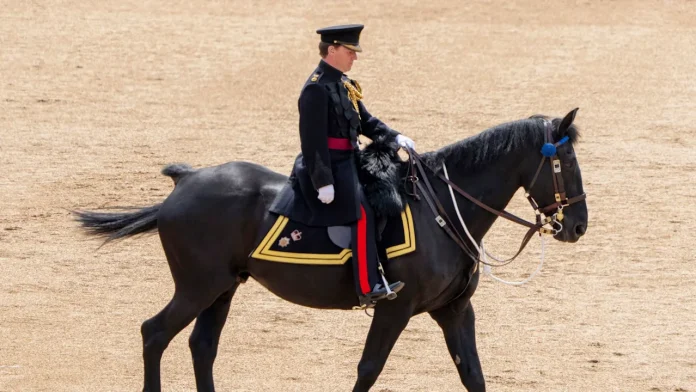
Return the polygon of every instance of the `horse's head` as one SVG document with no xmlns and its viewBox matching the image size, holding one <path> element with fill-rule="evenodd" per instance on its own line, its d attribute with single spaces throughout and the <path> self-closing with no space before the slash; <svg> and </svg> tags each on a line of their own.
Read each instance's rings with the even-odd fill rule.
<svg viewBox="0 0 696 392">
<path fill-rule="evenodd" d="M 542 162 L 536 167 L 535 175 L 528 184 L 526 188 L 527 194 L 539 205 L 539 210 L 552 219 L 554 227 L 560 230 L 553 236 L 558 240 L 566 242 L 575 242 L 586 232 L 588 221 L 588 214 L 580 169 L 573 146 L 578 137 L 578 131 L 573 122 L 578 108 L 570 112 L 562 119 L 551 119 L 539 116 L 533 116 L 537 118 L 542 118 L 545 123 L 545 144 L 540 147 L 541 151 L 539 155 Z"/>
</svg>

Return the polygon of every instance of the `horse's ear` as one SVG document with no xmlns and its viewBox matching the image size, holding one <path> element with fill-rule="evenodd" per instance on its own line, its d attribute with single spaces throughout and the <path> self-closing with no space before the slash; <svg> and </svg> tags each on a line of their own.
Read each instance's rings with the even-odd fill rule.
<svg viewBox="0 0 696 392">
<path fill-rule="evenodd" d="M 572 124 L 574 120 L 576 114 L 579 109 L 580 108 L 575 108 L 566 115 L 561 122 L 559 126 L 559 136 L 562 137 L 566 135 L 568 129 Z"/>
</svg>

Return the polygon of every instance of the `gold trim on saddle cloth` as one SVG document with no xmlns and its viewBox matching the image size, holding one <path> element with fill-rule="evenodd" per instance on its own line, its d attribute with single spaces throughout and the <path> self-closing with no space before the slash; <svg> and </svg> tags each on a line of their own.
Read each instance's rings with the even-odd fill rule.
<svg viewBox="0 0 696 392">
<path fill-rule="evenodd" d="M 285 263 L 319 265 L 343 265 L 352 255 L 351 249 L 343 249 L 340 253 L 332 254 L 296 253 L 271 250 L 272 245 L 277 242 L 278 238 L 289 221 L 288 217 L 280 216 L 258 246 L 251 255 L 251 257 L 262 260 Z M 386 249 L 388 260 L 406 254 L 410 253 L 416 250 L 414 225 L 410 208 L 407 204 L 405 209 L 401 214 L 402 224 L 404 232 L 404 243 L 392 246 Z"/>
</svg>

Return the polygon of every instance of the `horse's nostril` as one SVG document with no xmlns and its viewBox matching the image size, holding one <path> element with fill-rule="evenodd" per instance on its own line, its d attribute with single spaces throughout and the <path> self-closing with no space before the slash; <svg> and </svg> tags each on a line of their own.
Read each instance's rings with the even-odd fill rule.
<svg viewBox="0 0 696 392">
<path fill-rule="evenodd" d="M 581 236 L 585 234 L 586 230 L 586 226 L 583 224 L 577 224 L 575 227 L 575 233 L 579 236 Z"/>
</svg>

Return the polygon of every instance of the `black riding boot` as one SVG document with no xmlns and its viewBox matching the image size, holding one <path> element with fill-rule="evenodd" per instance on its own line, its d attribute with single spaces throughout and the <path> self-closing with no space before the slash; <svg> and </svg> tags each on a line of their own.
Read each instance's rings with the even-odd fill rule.
<svg viewBox="0 0 696 392">
<path fill-rule="evenodd" d="M 377 301 L 386 298 L 391 300 L 396 298 L 396 294 L 404 287 L 404 283 L 400 282 L 396 282 L 389 284 L 384 277 L 383 270 L 379 262 L 376 243 L 375 222 L 373 212 L 361 193 L 362 202 L 361 209 L 361 219 L 353 225 L 352 234 L 353 261 L 356 285 L 356 290 L 360 300 L 360 307 L 373 307 Z"/>
</svg>

